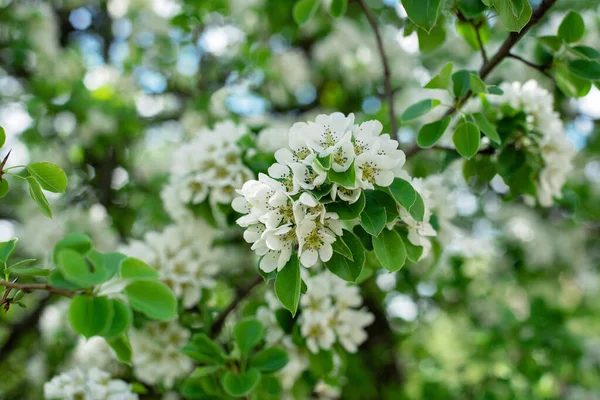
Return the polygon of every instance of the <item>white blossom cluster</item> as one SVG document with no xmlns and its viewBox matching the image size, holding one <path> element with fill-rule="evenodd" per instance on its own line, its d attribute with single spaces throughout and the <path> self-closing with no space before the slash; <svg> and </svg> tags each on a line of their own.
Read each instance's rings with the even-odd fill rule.
<svg viewBox="0 0 600 400">
<path fill-rule="evenodd" d="M 338 200 L 352 204 L 358 200 L 363 190 L 381 186 L 389 186 L 395 177 L 403 174 L 402 167 L 405 161 L 405 154 L 398 149 L 398 142 L 386 134 L 381 134 L 382 126 L 378 121 L 369 121 L 355 126 L 353 113 L 347 116 L 340 113 L 328 115 L 319 115 L 314 122 L 294 124 L 288 132 L 289 147 L 277 150 L 275 156 L 277 162 L 268 169 L 269 175 L 260 174 L 258 180 L 247 181 L 238 192 L 242 197 L 235 198 L 232 205 L 235 210 L 245 215 L 237 220 L 238 224 L 246 229 L 244 236 L 258 255 L 263 256 L 259 267 L 266 272 L 282 269 L 294 253 L 298 253 L 302 265 L 309 268 L 320 260 L 327 262 L 333 254 L 332 244 L 342 232 L 341 224 L 336 213 L 328 212 L 323 199 Z M 332 171 L 336 174 L 356 175 L 352 186 L 344 186 L 329 180 Z M 327 193 L 320 200 L 317 194 L 321 189 Z M 323 164 L 330 164 L 329 171 Z"/>
<path fill-rule="evenodd" d="M 195 306 L 201 298 L 203 288 L 212 288 L 216 284 L 215 277 L 220 270 L 222 253 L 217 249 L 212 247 L 215 232 L 212 228 L 198 220 L 185 223 L 183 222 L 166 227 L 162 232 L 147 232 L 143 241 L 136 240 L 131 242 L 120 250 L 125 255 L 140 259 L 158 271 L 161 280 L 171 288 L 176 297 L 182 299 L 184 307 L 189 308 Z"/>
<path fill-rule="evenodd" d="M 537 135 L 524 136 L 517 145 L 524 147 L 529 151 L 539 151 L 544 163 L 537 184 L 537 199 L 542 206 L 547 207 L 553 205 L 553 198 L 560 198 L 562 188 L 566 181 L 568 175 L 573 169 L 573 160 L 576 152 L 573 145 L 568 139 L 562 122 L 558 113 L 554 111 L 553 95 L 539 85 L 534 79 L 522 84 L 520 82 L 504 83 L 500 86 L 504 93 L 500 96 L 489 96 L 488 100 L 492 103 L 498 105 L 507 104 L 515 109 L 524 111 L 527 115 L 527 122 L 529 130 Z"/>
<path fill-rule="evenodd" d="M 237 125 L 230 121 L 216 123 L 214 129 L 201 129 L 191 141 L 185 144 L 174 153 L 170 178 L 161 195 L 165 208 L 172 218 L 176 220 L 182 220 L 192 217 L 194 207 L 206 201 L 213 207 L 219 204 L 229 204 L 235 196 L 235 190 L 240 188 L 244 182 L 254 177 L 253 172 L 242 163 L 242 150 L 237 142 L 247 131 L 246 127 Z"/>
<path fill-rule="evenodd" d="M 138 400 L 138 395 L 131 392 L 131 385 L 121 380 L 112 379 L 109 373 L 93 368 L 85 372 L 79 369 L 74 369 L 61 374 L 55 377 L 44 385 L 44 398 L 47 400 Z"/>
<path fill-rule="evenodd" d="M 150 385 L 161 383 L 167 388 L 172 388 L 176 380 L 183 378 L 193 370 L 193 361 L 179 351 L 188 342 L 191 334 L 189 330 L 185 329 L 175 321 L 168 322 L 153 322 L 145 324 L 142 330 L 133 329 L 130 333 L 130 340 L 133 352 L 133 368 L 135 376 L 141 381 Z"/>
</svg>

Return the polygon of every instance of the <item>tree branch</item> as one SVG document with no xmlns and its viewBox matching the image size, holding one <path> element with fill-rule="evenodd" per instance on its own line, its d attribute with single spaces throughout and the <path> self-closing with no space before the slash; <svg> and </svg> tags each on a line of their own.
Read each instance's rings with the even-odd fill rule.
<svg viewBox="0 0 600 400">
<path fill-rule="evenodd" d="M 392 133 L 392 137 L 396 136 L 398 129 L 397 122 L 395 117 L 394 96 L 394 91 L 391 82 L 391 73 L 387 57 L 383 45 L 383 41 L 374 15 L 368 7 L 365 0 L 358 0 L 359 3 L 364 12 L 371 27 L 375 35 L 378 49 L 379 52 L 384 73 L 384 84 L 385 92 L 389 105 L 389 115 Z"/>
<path fill-rule="evenodd" d="M 520 32 L 511 32 L 508 37 L 493 57 L 483 64 L 479 72 L 480 78 L 484 81 L 490 73 L 506 58 L 515 58 L 511 51 L 514 46 L 519 42 L 528 31 L 542 19 L 547 12 L 558 0 L 543 0 L 536 10 L 534 11 L 530 20 Z M 448 109 L 442 118 L 453 115 L 458 110 L 469 100 L 473 93 L 470 91 L 462 98 L 457 99 L 455 107 Z M 407 158 L 421 151 L 417 145 L 405 151 Z"/>
<path fill-rule="evenodd" d="M 252 280 L 248 285 L 239 289 L 236 294 L 232 302 L 218 315 L 213 324 L 210 332 L 212 337 L 217 337 L 223 328 L 226 319 L 228 315 L 236 309 L 240 302 L 248 296 L 256 286 L 263 282 L 263 278 L 259 275 Z"/>
<path fill-rule="evenodd" d="M 21 284 L 4 281 L 0 281 L 0 285 L 6 288 L 3 296 L 0 302 L 0 307 L 5 304 L 9 304 L 12 299 L 8 297 L 8 293 L 11 289 L 15 289 L 22 290 L 25 292 L 29 292 L 37 290 L 47 291 L 53 293 L 68 297 L 74 297 L 77 293 L 77 292 L 65 290 L 59 288 L 53 287 L 47 284 L 25 283 Z"/>
<path fill-rule="evenodd" d="M 488 63 L 488 59 L 484 44 L 483 43 L 479 29 L 480 25 L 475 24 L 471 19 L 470 23 L 473 27 L 475 31 L 477 40 L 479 45 L 482 57 L 484 63 Z"/>
<path fill-rule="evenodd" d="M 539 65 L 531 62 L 519 56 L 509 52 L 508 57 L 511 58 L 515 59 L 536 70 L 540 72 L 546 76 L 552 79 L 552 77 L 547 71 L 550 67 L 550 65 Z"/>
</svg>

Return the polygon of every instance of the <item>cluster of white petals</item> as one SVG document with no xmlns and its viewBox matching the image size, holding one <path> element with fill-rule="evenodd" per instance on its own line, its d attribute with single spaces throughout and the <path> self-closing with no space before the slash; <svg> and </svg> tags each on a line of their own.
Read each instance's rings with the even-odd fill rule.
<svg viewBox="0 0 600 400">
<path fill-rule="evenodd" d="M 490 102 L 497 105 L 507 104 L 517 110 L 521 110 L 527 114 L 528 129 L 537 135 L 528 135 L 520 140 L 518 145 L 540 154 L 544 164 L 539 176 L 539 180 L 536 184 L 537 188 L 537 199 L 540 205 L 547 207 L 552 206 L 554 198 L 560 198 L 562 188 L 566 181 L 568 175 L 573 169 L 573 160 L 576 152 L 572 143 L 568 140 L 564 126 L 559 115 L 554 109 L 554 99 L 551 93 L 539 86 L 535 80 L 530 80 L 523 84 L 519 82 L 504 83 L 500 86 L 504 93 L 500 96 L 487 96 Z"/>
<path fill-rule="evenodd" d="M 148 232 L 143 241 L 135 240 L 119 250 L 129 257 L 138 258 L 158 271 L 161 280 L 171 288 L 176 297 L 182 299 L 184 307 L 189 308 L 195 306 L 201 298 L 202 289 L 215 287 L 216 282 L 215 277 L 221 269 L 222 252 L 212 246 L 215 233 L 213 229 L 199 220 L 195 220 L 167 226 L 162 232 Z"/>
<path fill-rule="evenodd" d="M 348 352 L 354 353 L 367 338 L 365 327 L 371 324 L 374 320 L 374 316 L 364 308 L 360 308 L 364 302 L 359 292 L 359 287 L 342 280 L 328 271 L 325 271 L 317 275 L 305 278 L 308 289 L 306 293 L 301 297 L 300 301 L 302 312 L 300 319 L 301 333 L 306 340 L 307 346 L 311 352 L 316 353 L 321 349 L 328 350 L 338 341 Z"/>
<path fill-rule="evenodd" d="M 219 204 L 229 204 L 235 196 L 235 190 L 240 188 L 244 182 L 254 177 L 253 172 L 242 163 L 242 150 L 238 144 L 239 139 L 247 133 L 246 127 L 236 125 L 230 121 L 216 123 L 214 129 L 201 129 L 191 141 L 185 144 L 174 153 L 169 183 L 163 189 L 161 196 L 165 208 L 172 218 L 176 220 L 182 220 L 187 219 L 194 215 L 193 209 L 206 201 L 213 207 Z"/>
<path fill-rule="evenodd" d="M 242 196 L 233 200 L 232 208 L 245 215 L 236 222 L 246 229 L 244 236 L 246 241 L 253 244 L 252 248 L 262 259 L 259 267 L 266 272 L 282 269 L 293 254 L 297 253 L 304 267 L 311 267 L 319 261 L 328 261 L 333 253 L 332 244 L 342 233 L 341 224 L 336 213 L 327 211 L 326 200 L 341 201 L 352 204 L 358 200 L 363 190 L 390 185 L 396 176 L 402 175 L 405 156 L 398 148 L 398 143 L 387 134 L 382 134 L 382 125 L 376 121 L 368 121 L 356 126 L 353 113 L 347 116 L 340 113 L 317 116 L 315 122 L 297 123 L 290 128 L 288 135 L 288 146 L 275 152 L 276 163 L 269 168 L 268 175 L 260 174 L 258 180 L 247 181 L 238 192 Z M 352 185 L 345 186 L 330 179 L 332 175 L 344 175 L 354 177 Z"/>
<path fill-rule="evenodd" d="M 191 334 L 189 330 L 185 329 L 175 321 L 167 322 L 153 322 L 145 324 L 142 330 L 133 329 L 130 333 L 130 340 L 133 352 L 133 368 L 135 376 L 141 381 L 149 385 L 162 384 L 167 388 L 172 388 L 176 380 L 183 378 L 190 373 L 194 366 L 192 360 L 180 352 L 181 348 L 188 342 Z"/>
<path fill-rule="evenodd" d="M 137 394 L 132 393 L 131 385 L 124 381 L 111 378 L 110 374 L 96 368 L 92 368 L 85 372 L 79 369 L 74 369 L 56 376 L 44 385 L 44 398 L 47 400 L 138 400 Z"/>
</svg>

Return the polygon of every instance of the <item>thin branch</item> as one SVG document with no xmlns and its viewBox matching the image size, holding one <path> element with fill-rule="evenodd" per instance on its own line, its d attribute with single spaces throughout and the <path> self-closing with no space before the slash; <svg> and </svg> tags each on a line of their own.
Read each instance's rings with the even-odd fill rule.
<svg viewBox="0 0 600 400">
<path fill-rule="evenodd" d="M 236 309 L 240 302 L 248 296 L 256 286 L 263 282 L 263 278 L 259 275 L 252 281 L 246 286 L 238 290 L 235 297 L 231 303 L 218 315 L 213 324 L 211 328 L 211 337 L 215 337 L 219 335 L 219 334 L 223 328 L 226 319 L 228 315 Z"/>
<path fill-rule="evenodd" d="M 473 27 L 475 31 L 477 40 L 479 45 L 482 57 L 484 63 L 488 63 L 488 59 L 487 55 L 483 41 L 481 37 L 480 30 L 479 31 L 480 26 L 473 21 L 471 19 L 470 23 Z"/>
<path fill-rule="evenodd" d="M 550 67 L 550 65 L 541 65 L 533 63 L 515 54 L 509 52 L 508 57 L 511 58 L 515 59 L 536 70 L 540 72 L 546 76 L 552 79 L 552 77 L 547 71 Z"/>
<path fill-rule="evenodd" d="M 15 289 L 22 290 L 25 292 L 29 292 L 37 290 L 47 291 L 53 293 L 68 297 L 74 297 L 78 292 L 71 291 L 53 287 L 47 284 L 25 283 L 15 283 L 4 281 L 0 281 L 0 286 L 5 287 L 5 295 L 9 289 Z M 3 304 L 11 301 L 12 300 L 6 296 L 2 299 L 4 303 L 0 303 L 1 307 Z"/>
<path fill-rule="evenodd" d="M 394 91 L 391 82 L 391 73 L 387 57 L 384 49 L 383 42 L 376 18 L 369 8 L 364 0 L 358 0 L 359 3 L 364 12 L 367 19 L 375 35 L 378 49 L 379 52 L 384 73 L 384 84 L 385 92 L 389 105 L 389 115 L 392 133 L 392 137 L 396 136 L 398 129 L 397 122 L 395 117 L 394 96 Z"/>
<path fill-rule="evenodd" d="M 536 10 L 534 11 L 530 20 L 520 32 L 511 32 L 508 37 L 493 57 L 483 64 L 479 72 L 480 78 L 484 81 L 492 71 L 506 58 L 510 57 L 514 58 L 511 52 L 512 48 L 519 42 L 528 31 L 542 19 L 547 12 L 558 0 L 543 0 Z M 448 109 L 442 118 L 453 115 L 458 110 L 466 103 L 473 93 L 470 90 L 464 97 L 457 99 L 455 107 Z M 405 151 L 407 158 L 417 153 L 421 150 L 417 145 Z"/>
</svg>

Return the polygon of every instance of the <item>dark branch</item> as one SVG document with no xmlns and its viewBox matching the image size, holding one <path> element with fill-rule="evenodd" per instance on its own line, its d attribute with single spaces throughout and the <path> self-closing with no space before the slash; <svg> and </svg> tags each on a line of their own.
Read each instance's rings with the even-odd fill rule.
<svg viewBox="0 0 600 400">
<path fill-rule="evenodd" d="M 539 65 L 531 62 L 519 56 L 509 52 L 508 57 L 511 58 L 515 59 L 536 70 L 540 72 L 546 76 L 552 79 L 552 77 L 547 71 L 550 67 L 550 65 Z"/>
<path fill-rule="evenodd" d="M 391 81 L 391 73 L 387 57 L 384 49 L 383 42 L 378 26 L 377 22 L 374 15 L 369 8 L 364 0 L 358 0 L 359 4 L 360 4 L 375 35 L 378 49 L 383 67 L 384 75 L 384 83 L 385 93 L 389 104 L 389 115 L 392 133 L 393 138 L 396 135 L 398 130 L 397 123 L 395 116 L 394 97 L 394 92 Z"/>
</svg>

